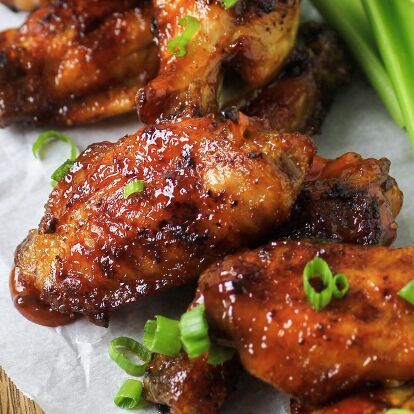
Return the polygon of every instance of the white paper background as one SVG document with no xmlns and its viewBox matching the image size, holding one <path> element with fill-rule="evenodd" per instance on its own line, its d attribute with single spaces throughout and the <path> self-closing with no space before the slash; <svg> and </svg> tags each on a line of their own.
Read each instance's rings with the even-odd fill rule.
<svg viewBox="0 0 414 414">
<path fill-rule="evenodd" d="M 0 131 L 0 364 L 21 390 L 36 400 L 48 414 L 108 414 L 121 412 L 113 405 L 112 397 L 126 376 L 107 356 L 107 345 L 111 338 L 122 335 L 138 337 L 145 321 L 157 312 L 174 317 L 183 311 L 191 299 L 191 289 L 182 289 L 164 294 L 157 298 L 147 298 L 135 305 L 126 308 L 114 315 L 109 329 L 99 328 L 83 320 L 78 321 L 71 325 L 55 329 L 38 326 L 27 321 L 17 313 L 11 302 L 8 287 L 9 272 L 12 266 L 14 249 L 25 237 L 29 229 L 36 227 L 42 215 L 44 204 L 50 191 L 50 174 L 62 161 L 62 151 L 66 158 L 67 147 L 57 142 L 47 153 L 47 157 L 42 161 L 34 160 L 31 151 L 31 145 L 41 130 L 15 126 Z M 362 78 L 357 77 L 351 85 L 339 95 L 325 123 L 322 136 L 316 138 L 321 156 L 335 157 L 347 151 L 356 151 L 367 157 L 388 157 L 392 162 L 392 171 L 405 195 L 404 207 L 399 219 L 399 231 L 398 244 L 412 243 L 414 236 L 414 191 L 411 184 L 414 173 L 414 158 L 404 132 L 397 129 L 372 90 Z M 283 413 L 281 406 L 283 399 L 274 390 L 246 376 L 226 405 L 225 413 Z M 93 126 L 68 129 L 80 148 L 84 149 L 88 144 L 103 140 L 114 140 L 139 128 L 136 117 L 132 115 Z M 0 29 L 17 24 L 23 18 L 0 6 Z"/>
</svg>

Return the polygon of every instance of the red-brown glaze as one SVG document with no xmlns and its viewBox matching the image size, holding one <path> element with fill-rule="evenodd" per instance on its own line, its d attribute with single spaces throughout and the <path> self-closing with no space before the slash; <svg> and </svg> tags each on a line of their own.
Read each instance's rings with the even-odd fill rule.
<svg viewBox="0 0 414 414">
<path fill-rule="evenodd" d="M 158 69 L 159 59 L 150 29 L 152 16 L 152 10 L 147 0 L 56 0 L 47 3 L 31 14 L 21 28 L 6 30 L 0 34 L 0 124 L 23 121 L 34 122 L 44 122 L 53 121 L 66 124 L 80 124 L 128 112 L 134 109 L 136 91 L 155 75 Z"/>
<path fill-rule="evenodd" d="M 137 99 L 138 109 L 141 120 L 145 123 L 152 123 L 157 119 L 178 113 L 198 116 L 217 112 L 218 103 L 217 98 L 220 91 L 223 63 L 231 60 L 231 67 L 239 72 L 249 86 L 253 88 L 263 86 L 277 74 L 294 44 L 299 21 L 300 0 L 265 0 L 253 1 L 241 0 L 232 8 L 225 10 L 221 0 L 206 1 L 180 0 L 153 0 L 154 13 L 157 23 L 157 35 L 160 47 L 161 62 L 159 75 L 139 92 Z M 172 55 L 167 46 L 169 40 L 181 34 L 184 29 L 177 23 L 185 15 L 196 17 L 202 26 L 186 47 L 187 55 L 180 57 Z"/>
<path fill-rule="evenodd" d="M 23 285 L 16 274 L 16 270 L 14 267 L 10 275 L 10 282 L 9 284 L 13 302 L 17 310 L 27 319 L 37 324 L 50 327 L 55 327 L 65 325 L 74 321 L 78 317 L 74 314 L 65 314 L 52 310 L 50 306 L 41 301 L 38 291 L 32 287 Z"/>
<path fill-rule="evenodd" d="M 243 366 L 249 373 L 283 391 L 314 404 L 322 403 L 354 390 L 360 390 L 370 383 L 390 381 L 408 381 L 414 379 L 414 307 L 398 296 L 398 291 L 413 279 L 414 248 L 393 249 L 382 247 L 364 247 L 337 243 L 317 244 L 305 241 L 276 242 L 255 250 L 229 256 L 223 261 L 204 272 L 199 281 L 200 292 L 203 296 L 209 323 L 216 333 L 233 342 L 238 351 Z M 312 311 L 303 288 L 302 276 L 305 265 L 317 255 L 326 260 L 335 274 L 340 272 L 346 275 L 350 284 L 350 290 L 343 299 L 334 299 L 322 312 Z"/>
<path fill-rule="evenodd" d="M 287 219 L 314 156 L 314 146 L 309 138 L 296 134 L 279 134 L 264 128 L 241 114 L 238 122 L 208 117 L 171 122 L 150 126 L 115 143 L 94 144 L 81 154 L 68 174 L 55 188 L 46 205 L 46 212 L 38 230 L 33 230 L 17 250 L 15 260 L 22 283 L 33 286 L 53 309 L 68 313 L 82 313 L 92 318 L 95 323 L 106 324 L 111 309 L 197 277 L 208 265 L 229 252 L 260 242 L 269 232 Z M 144 179 L 145 191 L 125 199 L 122 188 L 133 179 Z"/>
</svg>

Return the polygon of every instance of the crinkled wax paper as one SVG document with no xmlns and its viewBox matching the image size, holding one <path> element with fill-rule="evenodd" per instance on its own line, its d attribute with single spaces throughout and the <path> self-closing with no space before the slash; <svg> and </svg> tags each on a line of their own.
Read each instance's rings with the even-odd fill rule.
<svg viewBox="0 0 414 414">
<path fill-rule="evenodd" d="M 107 357 L 107 344 L 112 338 L 122 335 L 138 337 L 145 321 L 156 313 L 177 316 L 183 311 L 191 299 L 191 288 L 171 291 L 156 298 L 146 298 L 139 303 L 124 309 L 114 315 L 109 329 L 96 327 L 84 320 L 80 320 L 68 326 L 57 328 L 46 328 L 30 323 L 15 310 L 10 299 L 8 281 L 15 247 L 23 240 L 29 229 L 36 227 L 42 215 L 44 204 L 50 191 L 50 174 L 62 161 L 62 154 L 69 150 L 63 143 L 57 143 L 50 148 L 42 162 L 33 158 L 30 147 L 41 130 L 25 127 L 13 126 L 0 131 L 0 364 L 20 389 L 38 402 L 47 414 L 104 414 L 121 413 L 113 404 L 112 398 L 122 381 L 128 377 Z M 399 218 L 399 230 L 398 245 L 414 242 L 414 191 L 412 184 L 414 173 L 414 157 L 409 147 L 405 133 L 395 126 L 375 94 L 364 79 L 358 76 L 338 97 L 324 125 L 322 136 L 317 137 L 320 155 L 328 157 L 335 157 L 347 151 L 356 151 L 367 157 L 388 157 L 392 162 L 392 175 L 396 177 L 405 195 L 405 203 Z M 285 413 L 286 398 L 269 387 L 251 378 L 246 376 L 226 405 L 225 413 L 251 414 L 264 413 Z M 103 140 L 114 140 L 138 129 L 137 116 L 133 115 L 85 127 L 66 129 L 82 149 L 91 143 Z M 0 6 L 0 29 L 19 24 L 24 18 Z"/>
</svg>

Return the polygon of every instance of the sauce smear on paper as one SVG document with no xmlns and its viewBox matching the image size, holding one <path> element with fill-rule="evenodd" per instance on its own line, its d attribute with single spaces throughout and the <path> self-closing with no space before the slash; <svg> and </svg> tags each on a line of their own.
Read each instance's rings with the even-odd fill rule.
<svg viewBox="0 0 414 414">
<path fill-rule="evenodd" d="M 50 327 L 55 327 L 65 325 L 74 321 L 78 317 L 74 314 L 64 314 L 53 310 L 46 304 L 40 300 L 38 292 L 32 288 L 25 287 L 20 281 L 14 267 L 10 276 L 10 290 L 15 307 L 25 318 L 37 324 Z"/>
</svg>

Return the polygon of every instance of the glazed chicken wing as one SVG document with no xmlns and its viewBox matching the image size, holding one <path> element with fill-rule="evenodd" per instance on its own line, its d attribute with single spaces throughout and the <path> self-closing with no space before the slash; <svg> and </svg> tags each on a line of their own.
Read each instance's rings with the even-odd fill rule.
<svg viewBox="0 0 414 414">
<path fill-rule="evenodd" d="M 90 122 L 131 111 L 134 105 L 136 91 L 157 73 L 158 59 L 156 49 L 150 29 L 152 14 L 151 6 L 146 1 L 132 0 L 66 0 L 51 2 L 32 13 L 22 27 L 0 33 L 0 123 L 4 125 L 13 122 L 25 121 L 38 122 L 53 121 L 65 124 L 76 124 Z"/>
<path fill-rule="evenodd" d="M 199 283 L 200 294 L 203 295 L 209 324 L 216 330 L 216 334 L 232 342 L 238 351 L 243 366 L 249 373 L 283 391 L 311 403 L 320 403 L 373 382 L 398 381 L 410 381 L 414 375 L 414 307 L 397 295 L 400 289 L 413 280 L 414 248 L 393 249 L 382 247 L 365 247 L 342 244 L 315 244 L 304 241 L 275 242 L 265 247 L 228 257 L 222 262 L 208 269 L 201 277 Z M 302 280 L 304 266 L 316 255 L 326 260 L 334 273 L 344 273 L 349 280 L 350 290 L 344 298 L 334 300 L 322 312 L 314 312 L 305 295 Z"/>
<path fill-rule="evenodd" d="M 141 297 L 193 279 L 217 258 L 242 247 L 258 243 L 270 230 L 285 221 L 299 192 L 314 155 L 314 146 L 310 139 L 298 134 L 278 134 L 240 114 L 237 122 L 211 117 L 186 119 L 180 122 L 168 122 L 148 127 L 115 143 L 94 144 L 82 153 L 67 176 L 59 183 L 47 202 L 45 215 L 38 230 L 33 230 L 16 251 L 16 283 L 34 288 L 39 296 L 55 310 L 66 313 L 76 312 L 87 315 L 97 323 L 105 323 L 111 310 Z M 125 185 L 135 179 L 144 180 L 146 189 L 127 198 L 123 194 Z"/>
<path fill-rule="evenodd" d="M 291 400 L 291 414 L 387 414 L 388 410 L 395 409 L 408 410 L 409 413 L 414 411 L 414 385 L 406 385 L 406 386 L 386 388 L 358 394 L 351 396 L 339 401 L 329 404 L 324 407 L 317 408 L 305 405 L 296 400 Z M 397 411 L 393 414 L 407 414 L 407 411 Z"/>
<path fill-rule="evenodd" d="M 261 0 L 257 1 L 239 0 L 235 6 L 226 10 L 221 0 L 205 1 L 174 0 L 167 2 L 160 0 L 153 0 L 154 12 L 156 20 L 161 62 L 159 75 L 140 91 L 137 98 L 138 110 L 141 120 L 148 124 L 159 118 L 178 113 L 182 115 L 201 115 L 217 112 L 223 63 L 230 63 L 233 69 L 237 70 L 251 88 L 261 87 L 276 75 L 293 46 L 296 37 L 300 7 L 299 0 Z M 174 56 L 168 48 L 168 42 L 183 32 L 183 28 L 179 24 L 180 19 L 186 16 L 196 17 L 201 26 L 186 47 L 186 56 Z"/>
</svg>

